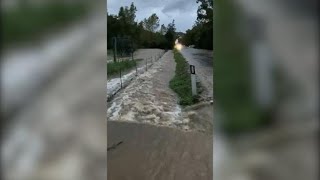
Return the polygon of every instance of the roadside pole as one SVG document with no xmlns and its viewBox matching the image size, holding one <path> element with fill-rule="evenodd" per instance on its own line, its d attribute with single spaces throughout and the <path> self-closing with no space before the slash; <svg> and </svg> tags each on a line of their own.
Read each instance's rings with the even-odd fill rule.
<svg viewBox="0 0 320 180">
<path fill-rule="evenodd" d="M 190 65 L 190 69 L 191 79 L 192 90 L 192 94 L 193 96 L 197 95 L 196 86 L 196 81 L 195 66 L 194 65 Z"/>
<path fill-rule="evenodd" d="M 138 75 L 137 66 L 137 61 L 133 61 L 135 62 L 136 76 Z"/>
<path fill-rule="evenodd" d="M 113 50 L 114 54 L 114 62 L 118 61 L 117 60 L 117 40 L 115 36 L 113 39 L 114 41 L 114 45 L 113 49 L 114 51 Z"/>
<path fill-rule="evenodd" d="M 122 78 L 121 69 L 121 65 L 120 68 L 120 78 L 121 90 L 122 88 Z M 120 59 L 120 61 L 121 61 L 121 60 Z"/>
<path fill-rule="evenodd" d="M 133 56 L 134 53 L 132 48 L 132 54 L 131 52 L 132 57 L 132 61 L 136 62 L 135 63 L 136 75 L 137 76 L 138 75 L 137 68 L 137 63 L 138 62 L 134 61 L 134 56 L 133 58 L 134 54 Z"/>
</svg>

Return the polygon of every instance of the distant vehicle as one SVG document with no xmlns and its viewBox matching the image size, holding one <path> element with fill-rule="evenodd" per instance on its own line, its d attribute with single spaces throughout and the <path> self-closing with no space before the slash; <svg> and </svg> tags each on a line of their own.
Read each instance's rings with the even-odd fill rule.
<svg viewBox="0 0 320 180">
<path fill-rule="evenodd" d="M 190 48 L 194 48 L 196 46 L 194 45 L 189 45 Z"/>
</svg>

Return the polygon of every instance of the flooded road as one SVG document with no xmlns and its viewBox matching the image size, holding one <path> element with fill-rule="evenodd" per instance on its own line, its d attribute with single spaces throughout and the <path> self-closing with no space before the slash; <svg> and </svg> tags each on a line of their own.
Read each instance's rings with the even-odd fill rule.
<svg viewBox="0 0 320 180">
<path fill-rule="evenodd" d="M 173 127 L 185 130 L 193 130 L 211 133 L 212 131 L 212 117 L 213 119 L 212 105 L 204 103 L 188 107 L 188 108 L 181 107 L 178 103 L 179 99 L 173 90 L 169 88 L 169 83 L 175 74 L 175 63 L 172 51 L 168 51 L 145 72 L 132 81 L 126 88 L 120 91 L 118 95 L 115 96 L 113 100 L 108 103 L 108 108 L 107 117 L 109 121 L 128 121 L 152 124 L 159 126 L 166 126 Z"/>
<path fill-rule="evenodd" d="M 108 178 L 116 180 L 129 179 L 154 180 L 163 179 L 169 180 L 178 179 L 195 179 L 212 180 L 212 122 L 213 116 L 211 104 L 199 104 L 185 108 L 178 105 L 178 97 L 169 87 L 169 83 L 175 74 L 175 63 L 172 51 L 167 51 L 164 55 L 149 68 L 148 71 L 140 75 L 124 89 L 117 94 L 112 101 L 108 102 L 108 110 L 107 114 L 108 124 Z"/>
<path fill-rule="evenodd" d="M 212 136 L 197 132 L 185 132 L 177 129 L 165 127 L 159 127 L 151 125 L 134 123 L 109 121 L 108 124 L 108 147 L 115 147 L 108 151 L 108 179 L 117 180 L 129 179 L 150 180 L 157 180 L 161 179 L 166 180 L 170 180 L 174 179 L 181 180 L 212 180 Z"/>
<path fill-rule="evenodd" d="M 114 98 L 114 100 L 109 103 L 107 116 L 109 121 L 132 121 L 144 123 L 149 123 L 157 125 L 163 125 L 174 126 L 178 124 L 185 124 L 188 122 L 183 122 L 183 119 L 179 118 L 181 115 L 181 109 L 178 104 L 178 98 L 174 92 L 169 87 L 169 81 L 173 78 L 175 69 L 175 63 L 173 57 L 173 53 L 169 51 L 150 68 L 145 72 L 137 77 L 134 81 Z"/>
<path fill-rule="evenodd" d="M 134 66 L 132 69 L 126 71 L 122 71 L 121 80 L 120 78 L 120 74 L 113 75 L 108 77 L 107 86 L 106 84 L 107 97 L 108 101 L 121 90 L 121 88 L 125 87 L 129 85 L 133 79 L 147 71 L 152 65 L 162 57 L 165 52 L 161 49 L 138 49 L 134 54 L 134 59 L 138 60 L 136 69 Z M 132 58 L 130 57 L 125 58 L 130 60 Z M 108 64 L 111 61 L 109 60 Z"/>
</svg>

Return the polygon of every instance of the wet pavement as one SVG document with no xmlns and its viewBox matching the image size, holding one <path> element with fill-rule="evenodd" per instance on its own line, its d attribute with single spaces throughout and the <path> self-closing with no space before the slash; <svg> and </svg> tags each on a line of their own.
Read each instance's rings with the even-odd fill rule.
<svg viewBox="0 0 320 180">
<path fill-rule="evenodd" d="M 117 180 L 196 180 L 212 180 L 212 136 L 197 132 L 186 132 L 173 128 L 163 127 L 159 127 L 152 125 L 124 122 L 108 121 L 108 147 L 113 147 L 108 150 L 108 179 Z"/>
<path fill-rule="evenodd" d="M 204 96 L 204 99 L 212 99 L 213 97 L 213 51 L 207 50 L 197 49 L 184 46 L 183 46 L 181 50 L 182 55 L 183 55 L 190 65 L 194 65 L 195 67 L 196 72 L 197 76 L 200 80 L 201 84 L 204 88 L 205 92 L 202 93 L 202 96 Z"/>
</svg>

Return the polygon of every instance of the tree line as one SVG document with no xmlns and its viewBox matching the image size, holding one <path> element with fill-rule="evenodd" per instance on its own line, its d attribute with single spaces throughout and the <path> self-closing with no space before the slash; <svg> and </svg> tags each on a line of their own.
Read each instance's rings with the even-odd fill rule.
<svg viewBox="0 0 320 180">
<path fill-rule="evenodd" d="M 108 49 L 113 48 L 113 37 L 125 38 L 130 39 L 134 44 L 134 48 L 151 48 L 172 49 L 174 45 L 175 40 L 177 36 L 176 33 L 176 29 L 174 20 L 166 26 L 163 23 L 160 27 L 160 20 L 158 16 L 154 13 L 148 17 L 139 22 L 135 21 L 137 8 L 132 1 L 131 6 L 120 7 L 119 11 L 117 15 L 111 15 L 107 14 L 107 43 Z"/>
<path fill-rule="evenodd" d="M 212 50 L 213 48 L 213 0 L 196 0 L 199 4 L 197 12 L 197 19 L 193 27 L 192 28 L 187 30 L 185 35 L 180 39 L 179 39 L 183 44 L 188 46 L 193 45 L 197 48 L 204 49 L 208 49 Z"/>
</svg>

